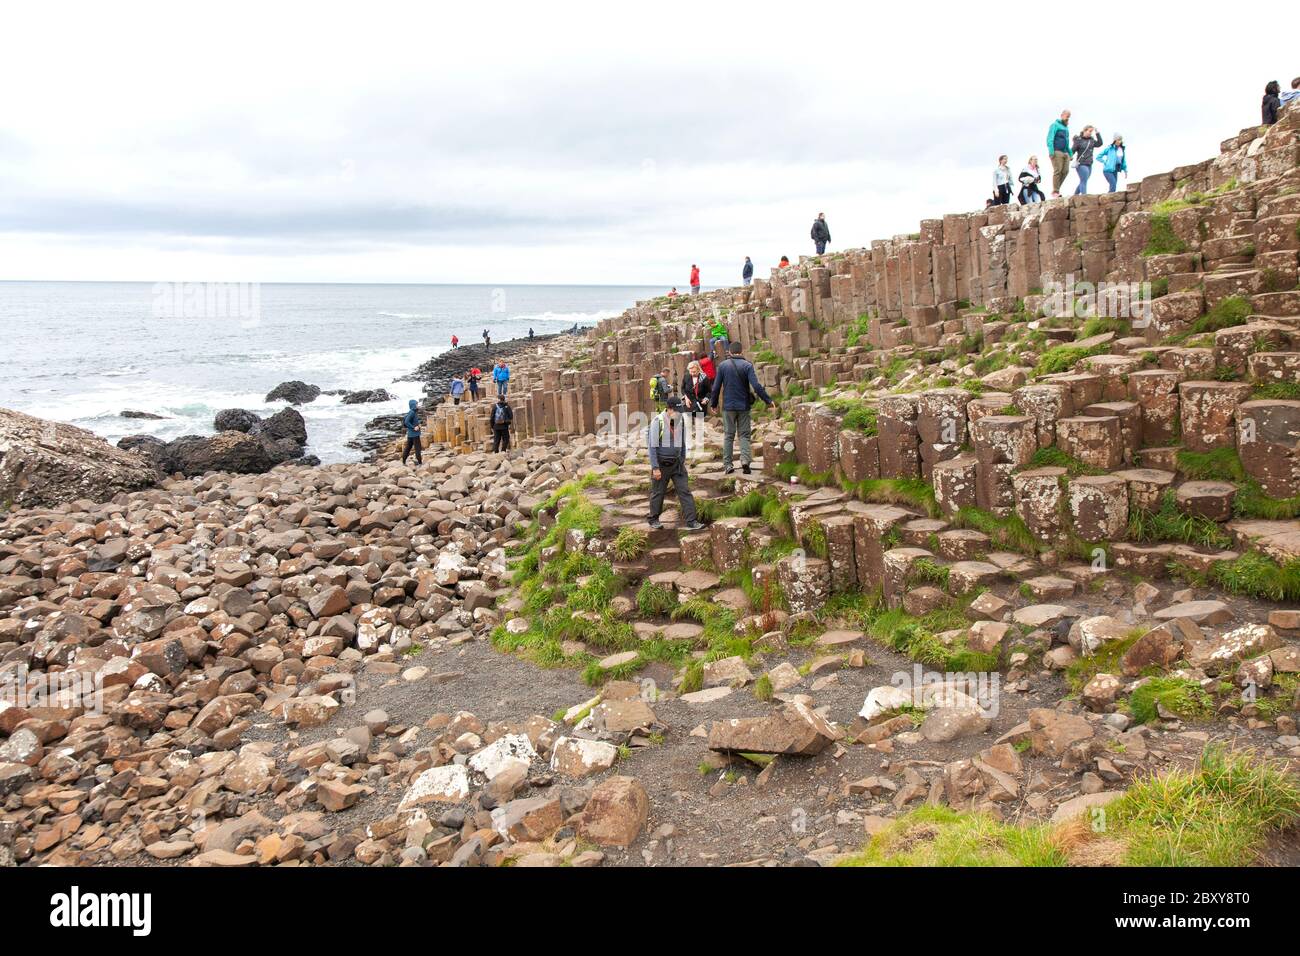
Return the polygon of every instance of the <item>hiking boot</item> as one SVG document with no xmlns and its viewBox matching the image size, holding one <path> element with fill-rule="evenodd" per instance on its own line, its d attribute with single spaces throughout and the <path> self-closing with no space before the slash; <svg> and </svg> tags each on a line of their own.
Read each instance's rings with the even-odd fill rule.
<svg viewBox="0 0 1300 956">
<path fill-rule="evenodd" d="M 706 527 L 697 520 L 683 526 L 683 530 L 690 531 L 698 531 L 702 530 Z"/>
<path fill-rule="evenodd" d="M 649 528 L 652 530 L 659 530 L 663 528 L 662 522 L 657 519 L 651 519 L 649 522 Z"/>
<path fill-rule="evenodd" d="M 734 467 L 728 467 L 724 469 L 724 475 L 729 475 L 733 474 L 735 470 Z"/>
<path fill-rule="evenodd" d="M 746 475 L 751 475 L 751 465 L 747 463 L 742 465 L 742 473 Z"/>
</svg>

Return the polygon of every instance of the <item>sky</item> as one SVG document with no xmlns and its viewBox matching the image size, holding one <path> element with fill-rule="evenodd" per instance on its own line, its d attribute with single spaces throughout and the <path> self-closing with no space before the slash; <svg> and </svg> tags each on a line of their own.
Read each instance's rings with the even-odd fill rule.
<svg viewBox="0 0 1300 956">
<path fill-rule="evenodd" d="M 1044 159 L 1047 126 L 1066 107 L 1073 124 L 1125 135 L 1133 179 L 1212 157 L 1223 139 L 1258 121 L 1263 85 L 1300 74 L 1293 31 L 1260 29 L 1257 17 L 1195 16 L 1184 2 L 1095 7 L 1077 32 L 1075 8 L 957 3 L 515 3 L 261 3 L 13 4 L 0 39 L 0 279 L 265 282 L 284 281 L 685 285 L 691 263 L 699 263 L 705 286 L 736 284 L 746 254 L 762 276 L 783 255 L 810 254 L 810 222 L 824 210 L 837 249 L 916 230 L 921 219 L 982 208 L 1000 152 L 1017 171 L 1032 152 Z"/>
</svg>

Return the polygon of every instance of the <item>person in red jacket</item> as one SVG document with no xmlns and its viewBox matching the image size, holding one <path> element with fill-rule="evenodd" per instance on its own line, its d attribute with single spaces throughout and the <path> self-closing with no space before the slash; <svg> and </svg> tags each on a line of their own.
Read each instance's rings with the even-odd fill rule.
<svg viewBox="0 0 1300 956">
<path fill-rule="evenodd" d="M 458 337 L 454 333 L 451 337 L 451 345 L 453 349 L 458 347 Z"/>
<path fill-rule="evenodd" d="M 691 268 L 690 279 L 690 285 L 692 294 L 698 294 L 700 291 L 700 271 L 697 265 L 693 264 Z"/>
<path fill-rule="evenodd" d="M 706 352 L 702 352 L 697 356 L 696 361 L 705 375 L 710 379 L 716 378 L 716 368 L 713 361 Z"/>
</svg>

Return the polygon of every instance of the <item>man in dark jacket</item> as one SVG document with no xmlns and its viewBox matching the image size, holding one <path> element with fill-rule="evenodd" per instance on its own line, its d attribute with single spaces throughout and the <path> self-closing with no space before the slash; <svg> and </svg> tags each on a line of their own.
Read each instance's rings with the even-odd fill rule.
<svg viewBox="0 0 1300 956">
<path fill-rule="evenodd" d="M 815 244 L 816 254 L 821 256 L 824 252 L 827 245 L 831 240 L 831 235 L 823 213 L 819 213 L 817 219 L 814 221 L 811 232 L 811 237 Z"/>
<path fill-rule="evenodd" d="M 417 400 L 411 399 L 409 403 L 407 412 L 402 419 L 406 434 L 406 440 L 401 461 L 405 465 L 410 454 L 414 452 L 417 465 L 422 465 L 421 444 L 421 424 Z"/>
<path fill-rule="evenodd" d="M 742 271 L 742 280 L 744 286 L 751 286 L 754 268 L 750 257 L 746 256 Z"/>
<path fill-rule="evenodd" d="M 491 418 L 493 434 L 493 452 L 508 451 L 510 447 L 510 431 L 513 421 L 513 411 L 507 402 L 506 396 L 502 394 L 491 410 Z"/>
<path fill-rule="evenodd" d="M 1102 145 L 1103 140 L 1100 134 L 1092 125 L 1084 127 L 1081 132 L 1073 137 L 1072 150 L 1075 156 L 1076 170 L 1079 180 L 1075 195 L 1087 194 L 1087 186 L 1094 159 L 1094 150 Z"/>
<path fill-rule="evenodd" d="M 757 378 L 753 364 L 741 355 L 742 347 L 740 342 L 732 342 L 730 346 L 731 356 L 719 364 L 710 399 L 710 404 L 721 409 L 724 428 L 723 459 L 724 474 L 733 473 L 733 442 L 739 432 L 743 474 L 751 474 L 752 438 L 750 408 L 756 396 L 770 408 L 774 408 L 774 403 Z M 719 406 L 719 394 L 723 400 Z"/>
<path fill-rule="evenodd" d="M 647 431 L 647 446 L 652 478 L 649 506 L 649 525 L 651 529 L 661 528 L 660 516 L 669 480 L 673 483 L 678 499 L 683 529 L 692 531 L 701 530 L 703 526 L 698 520 L 696 505 L 689 489 L 686 467 L 687 447 L 686 426 L 682 413 L 682 403 L 679 397 L 671 396 L 664 410 L 652 418 Z"/>
</svg>

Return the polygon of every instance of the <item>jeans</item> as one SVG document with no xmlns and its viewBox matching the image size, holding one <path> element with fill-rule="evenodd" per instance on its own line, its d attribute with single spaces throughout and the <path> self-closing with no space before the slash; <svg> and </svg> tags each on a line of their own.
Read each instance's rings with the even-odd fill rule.
<svg viewBox="0 0 1300 956">
<path fill-rule="evenodd" d="M 1070 157 L 1068 152 L 1057 151 L 1052 153 L 1051 160 L 1053 171 L 1053 194 L 1059 194 L 1061 186 L 1067 177 L 1069 169 Z"/>
<path fill-rule="evenodd" d="M 733 468 L 733 443 L 738 432 L 742 465 L 749 465 L 752 461 L 750 409 L 732 410 L 724 408 L 722 412 L 724 431 L 722 458 L 724 471 Z"/>
<path fill-rule="evenodd" d="M 1075 193 L 1077 195 L 1087 194 L 1087 186 L 1091 171 L 1091 164 L 1079 164 L 1076 168 L 1079 180 Z"/>
<path fill-rule="evenodd" d="M 421 440 L 419 436 L 408 436 L 405 444 L 401 460 L 404 465 L 407 461 L 408 457 L 413 450 L 417 465 L 422 463 L 421 447 L 420 444 Z"/>
<path fill-rule="evenodd" d="M 1118 175 L 1118 171 L 1113 171 L 1103 170 L 1103 174 L 1109 185 L 1109 192 L 1113 193 L 1117 191 Z"/>
<path fill-rule="evenodd" d="M 499 397 L 503 397 L 507 396 L 509 381 L 501 381 L 497 383 L 498 387 L 498 393 Z"/>
<path fill-rule="evenodd" d="M 729 352 L 729 338 L 726 336 L 714 336 L 711 341 L 710 346 L 712 352 L 716 353 L 719 341 L 721 343 L 722 351 L 724 358 Z"/>
<path fill-rule="evenodd" d="M 691 285 L 691 291 L 693 295 L 699 294 L 701 287 L 700 285 Z"/>
<path fill-rule="evenodd" d="M 820 255 L 824 254 L 827 242 L 818 240 L 820 241 L 815 241 L 816 254 Z"/>
<path fill-rule="evenodd" d="M 744 286 L 750 286 L 752 283 L 752 277 L 743 277 L 742 281 Z"/>
<path fill-rule="evenodd" d="M 652 472 L 649 508 L 649 520 L 653 522 L 658 520 L 662 510 L 668 483 L 672 481 L 678 500 L 682 524 L 694 524 L 697 520 L 697 511 L 695 502 L 689 489 L 688 478 L 684 462 L 680 459 L 661 460 L 659 468 L 661 477 L 655 480 Z"/>
<path fill-rule="evenodd" d="M 508 426 L 494 426 L 493 431 L 493 453 L 510 449 L 510 430 Z"/>
</svg>

